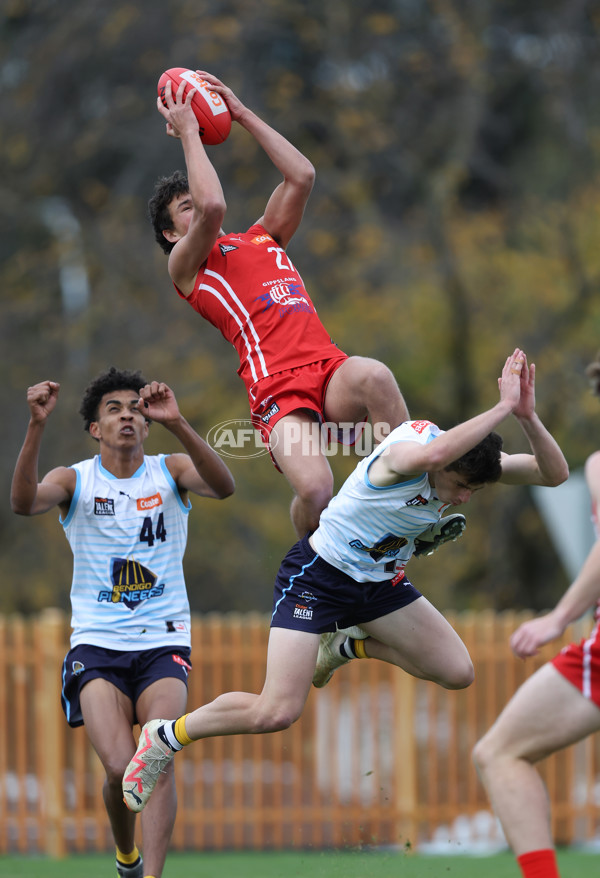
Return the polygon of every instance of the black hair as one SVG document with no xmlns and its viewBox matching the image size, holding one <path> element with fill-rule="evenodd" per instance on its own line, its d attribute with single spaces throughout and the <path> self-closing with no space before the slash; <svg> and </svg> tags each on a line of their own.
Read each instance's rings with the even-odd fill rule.
<svg viewBox="0 0 600 878">
<path fill-rule="evenodd" d="M 455 471 L 461 475 L 469 485 L 476 485 L 497 482 L 502 474 L 501 455 L 503 440 L 499 434 L 491 432 L 475 446 L 459 458 L 448 465 L 444 470 Z"/>
<path fill-rule="evenodd" d="M 84 429 L 89 432 L 90 424 L 98 419 L 98 408 L 102 398 L 105 394 L 117 390 L 131 390 L 138 394 L 140 389 L 148 383 L 140 371 L 120 370 L 112 366 L 107 370 L 101 373 L 90 383 L 84 392 L 79 412 L 84 421 Z"/>
<path fill-rule="evenodd" d="M 592 391 L 596 396 L 600 396 L 600 351 L 595 362 L 592 362 L 586 369 L 586 376 L 588 379 Z"/>
<path fill-rule="evenodd" d="M 174 242 L 169 242 L 165 237 L 162 231 L 173 230 L 173 221 L 169 210 L 169 206 L 175 197 L 189 192 L 188 178 L 183 172 L 178 170 L 168 177 L 160 177 L 156 183 L 154 193 L 148 204 L 148 215 L 153 226 L 156 240 L 166 254 L 170 253 L 174 246 Z"/>
</svg>

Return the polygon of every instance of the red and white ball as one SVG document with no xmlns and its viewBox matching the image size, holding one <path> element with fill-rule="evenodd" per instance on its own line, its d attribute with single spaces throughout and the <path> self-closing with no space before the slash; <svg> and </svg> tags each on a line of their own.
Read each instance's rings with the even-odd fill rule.
<svg viewBox="0 0 600 878">
<path fill-rule="evenodd" d="M 212 90 L 210 84 L 199 75 L 196 71 L 180 67 L 167 69 L 161 76 L 158 82 L 158 94 L 164 106 L 167 106 L 165 99 L 165 90 L 167 82 L 171 81 L 172 94 L 174 98 L 182 81 L 188 83 L 184 90 L 184 98 L 192 88 L 196 89 L 191 105 L 198 121 L 201 140 L 208 145 L 215 145 L 225 141 L 231 131 L 231 118 L 228 106 L 222 97 L 216 92 Z"/>
</svg>

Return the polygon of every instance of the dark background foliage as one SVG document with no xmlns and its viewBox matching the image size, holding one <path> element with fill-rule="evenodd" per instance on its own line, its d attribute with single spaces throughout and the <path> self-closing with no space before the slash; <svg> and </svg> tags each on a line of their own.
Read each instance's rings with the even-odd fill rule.
<svg viewBox="0 0 600 878">
<path fill-rule="evenodd" d="M 597 403 L 587 389 L 583 370 L 600 347 L 598 172 L 599 10 L 597 4 L 573 0 L 522 3 L 487 0 L 353 0 L 206 0 L 133 3 L 126 0 L 5 0 L 0 11 L 0 218 L 0 260 L 2 405 L 1 610 L 31 612 L 49 604 L 67 607 L 72 559 L 54 513 L 30 521 L 13 516 L 7 502 L 12 469 L 27 422 L 26 386 L 48 377 L 62 382 L 60 401 L 46 432 L 40 472 L 96 452 L 76 413 L 87 381 L 110 364 L 138 369 L 173 386 L 184 414 L 203 435 L 223 420 L 248 417 L 234 351 L 175 295 L 145 215 L 156 177 L 184 165 L 180 145 L 166 136 L 155 103 L 157 77 L 171 65 L 211 70 L 304 152 L 317 167 L 317 180 L 304 222 L 289 248 L 325 323 L 343 350 L 383 359 L 394 371 L 414 416 L 426 416 L 446 428 L 496 401 L 496 378 L 507 353 L 520 344 L 538 366 L 538 410 L 576 470 L 596 446 Z M 464 539 L 430 559 L 411 561 L 410 576 L 439 607 L 547 607 L 565 587 L 566 576 L 528 490 L 497 486 L 472 501 Z M 224 503 L 194 502 L 186 566 L 193 610 L 268 609 L 274 572 L 294 537 L 287 513 L 290 489 L 266 458 L 230 460 L 238 493 Z M 209 148 L 228 197 L 227 230 L 246 229 L 260 214 L 279 176 L 246 132 L 236 126 L 225 145 Z M 154 424 L 147 450 L 178 450 L 168 434 Z M 516 423 L 502 429 L 508 452 L 527 449 Z M 341 455 L 331 458 L 338 486 L 354 463 Z"/>
</svg>

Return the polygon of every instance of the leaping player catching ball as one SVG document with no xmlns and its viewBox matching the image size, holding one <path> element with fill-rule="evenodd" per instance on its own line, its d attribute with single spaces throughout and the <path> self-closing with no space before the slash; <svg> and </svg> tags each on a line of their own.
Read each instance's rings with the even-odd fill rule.
<svg viewBox="0 0 600 878">
<path fill-rule="evenodd" d="M 197 71 L 228 105 L 232 118 L 252 136 L 281 173 L 282 179 L 270 196 L 263 213 L 246 231 L 229 234 L 223 230 L 226 204 L 221 183 L 199 136 L 199 124 L 191 106 L 194 90 L 190 89 L 184 99 L 185 81 L 173 95 L 170 81 L 156 106 L 166 121 L 166 133 L 181 140 L 188 176 L 179 171 L 158 181 L 149 209 L 157 241 L 169 256 L 168 270 L 177 292 L 203 317 L 214 325 L 237 350 L 240 363 L 238 371 L 247 389 L 253 423 L 260 431 L 279 470 L 285 475 L 294 492 L 291 508 L 292 521 L 299 538 L 317 528 L 320 514 L 333 495 L 333 477 L 314 421 L 362 426 L 368 416 L 379 440 L 410 416 L 392 372 L 378 360 L 344 354 L 330 338 L 286 250 L 301 221 L 315 178 L 314 166 L 291 143 L 245 106 L 225 84 L 206 71 Z"/>
</svg>

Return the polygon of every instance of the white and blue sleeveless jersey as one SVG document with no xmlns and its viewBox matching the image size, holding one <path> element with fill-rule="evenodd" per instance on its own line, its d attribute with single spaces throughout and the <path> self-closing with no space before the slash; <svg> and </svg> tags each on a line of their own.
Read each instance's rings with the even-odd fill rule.
<svg viewBox="0 0 600 878">
<path fill-rule="evenodd" d="M 165 455 L 145 456 L 142 464 L 132 477 L 120 480 L 106 470 L 98 456 L 73 465 L 77 475 L 76 488 L 67 514 L 62 523 L 74 557 L 73 577 L 71 590 L 72 626 L 71 647 L 84 643 L 117 650 L 142 650 L 171 645 L 190 646 L 190 614 L 182 563 L 187 540 L 188 517 L 191 503 L 184 504 L 165 462 Z"/>
<path fill-rule="evenodd" d="M 443 432 L 430 421 L 407 421 L 394 429 L 369 456 L 362 460 L 321 514 L 319 526 L 310 539 L 316 552 L 330 564 L 360 582 L 388 580 L 400 575 L 414 551 L 416 537 L 428 527 L 438 521 L 445 506 L 435 495 L 426 472 L 410 480 L 383 487 L 374 486 L 369 478 L 369 470 L 372 463 L 392 444 L 405 441 L 427 444 Z"/>
</svg>

